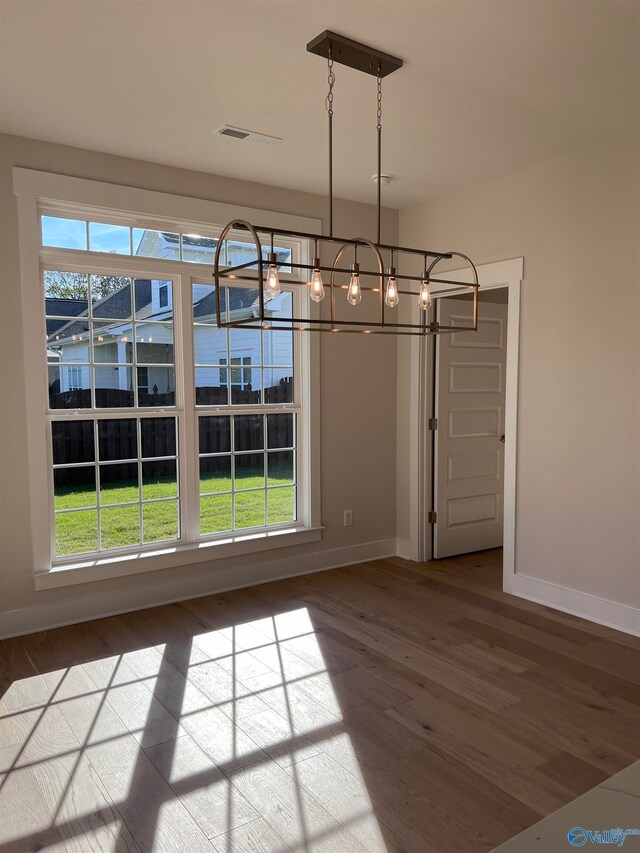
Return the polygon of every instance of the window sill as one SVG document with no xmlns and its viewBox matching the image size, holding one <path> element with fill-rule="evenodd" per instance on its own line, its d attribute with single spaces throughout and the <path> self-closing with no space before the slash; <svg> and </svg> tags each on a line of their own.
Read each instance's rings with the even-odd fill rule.
<svg viewBox="0 0 640 853">
<path fill-rule="evenodd" d="M 47 571 L 34 573 L 35 587 L 37 591 L 103 580 L 237 556 L 319 541 L 322 535 L 322 527 L 310 528 L 297 527 L 243 535 L 238 533 L 223 540 L 208 541 L 176 546 L 160 546 L 157 550 L 136 552 L 110 557 L 106 556 L 54 567 Z"/>
</svg>

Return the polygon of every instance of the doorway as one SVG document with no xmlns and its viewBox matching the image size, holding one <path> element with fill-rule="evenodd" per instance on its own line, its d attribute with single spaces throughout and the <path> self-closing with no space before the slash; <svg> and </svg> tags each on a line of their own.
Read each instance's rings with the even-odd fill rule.
<svg viewBox="0 0 640 853">
<path fill-rule="evenodd" d="M 461 331 L 436 336 L 432 410 L 432 511 L 427 518 L 432 527 L 433 559 L 503 547 L 504 491 L 505 396 L 508 320 L 508 287 L 500 287 L 478 292 L 478 331 L 472 335 L 463 329 L 472 324 L 473 300 L 471 294 L 452 295 L 437 300 L 437 319 L 443 325 L 460 326 Z"/>
<path fill-rule="evenodd" d="M 429 521 L 431 513 L 435 511 L 433 490 L 434 436 L 431 427 L 433 392 L 435 377 L 435 348 L 438 340 L 413 338 L 410 344 L 408 384 L 419 391 L 409 395 L 409 427 L 407 441 L 411 461 L 406 468 L 406 479 L 399 479 L 402 488 L 408 487 L 408 538 L 399 540 L 398 551 L 401 556 L 413 561 L 424 562 L 433 559 L 433 525 Z M 480 293 L 502 288 L 508 292 L 506 360 L 504 374 L 504 425 L 505 443 L 503 449 L 503 588 L 510 592 L 516 587 L 515 564 L 516 480 L 519 340 L 521 287 L 524 271 L 524 257 L 478 265 Z M 447 271 L 447 279 L 462 282 L 469 282 L 469 269 Z"/>
</svg>

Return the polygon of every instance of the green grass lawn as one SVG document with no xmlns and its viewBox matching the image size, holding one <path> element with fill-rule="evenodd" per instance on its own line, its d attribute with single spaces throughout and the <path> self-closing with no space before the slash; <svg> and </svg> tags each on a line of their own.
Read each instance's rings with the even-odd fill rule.
<svg viewBox="0 0 640 853">
<path fill-rule="evenodd" d="M 142 536 L 141 540 L 138 485 L 133 481 L 104 486 L 100 492 L 102 549 L 171 540 L 179 536 L 176 480 L 158 478 L 151 482 L 142 482 Z M 266 522 L 265 519 L 265 478 L 249 468 L 239 469 L 236 475 L 235 513 L 235 530 L 295 520 L 295 494 L 292 467 L 285 464 L 270 465 L 266 485 L 280 488 L 266 488 Z M 95 488 L 85 487 L 56 488 L 55 510 L 79 510 L 56 514 L 56 555 L 61 556 L 93 551 L 98 547 L 97 516 Z M 232 490 L 231 476 L 223 474 L 206 474 L 200 478 L 201 534 L 232 531 L 232 495 L 219 493 Z M 130 501 L 132 506 L 107 506 Z M 144 502 L 161 498 L 171 499 L 153 503 Z"/>
</svg>

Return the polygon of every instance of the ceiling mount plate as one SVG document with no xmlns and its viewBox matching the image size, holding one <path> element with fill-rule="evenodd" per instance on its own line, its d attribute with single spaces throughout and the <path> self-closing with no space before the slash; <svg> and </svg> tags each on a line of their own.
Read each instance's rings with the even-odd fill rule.
<svg viewBox="0 0 640 853">
<path fill-rule="evenodd" d="M 328 59 L 331 50 L 333 61 L 362 72 L 377 76 L 379 68 L 381 77 L 385 77 L 403 66 L 403 61 L 400 59 L 331 31 L 325 31 L 309 42 L 307 46 L 307 51 Z"/>
</svg>

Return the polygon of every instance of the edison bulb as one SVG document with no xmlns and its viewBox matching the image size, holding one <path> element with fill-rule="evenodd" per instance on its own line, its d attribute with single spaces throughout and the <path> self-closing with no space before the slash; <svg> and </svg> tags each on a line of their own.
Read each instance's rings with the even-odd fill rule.
<svg viewBox="0 0 640 853">
<path fill-rule="evenodd" d="M 320 270 L 316 268 L 313 270 L 310 283 L 310 298 L 315 302 L 319 302 L 323 300 L 325 296 L 325 291 Z"/>
<path fill-rule="evenodd" d="M 385 295 L 385 302 L 388 307 L 396 307 L 399 302 L 399 297 L 395 275 L 390 275 L 388 279 Z"/>
<path fill-rule="evenodd" d="M 275 264 L 271 263 L 268 268 L 265 294 L 270 300 L 280 294 L 280 284 L 277 269 Z"/>
<path fill-rule="evenodd" d="M 428 279 L 424 278 L 422 282 L 420 291 L 419 296 L 419 305 L 422 310 L 427 311 L 430 307 L 432 303 L 432 298 L 430 286 Z"/>
<path fill-rule="evenodd" d="M 360 285 L 360 280 L 358 271 L 354 270 L 351 275 L 347 293 L 347 299 L 350 304 L 355 306 L 360 302 L 362 297 Z"/>
</svg>

